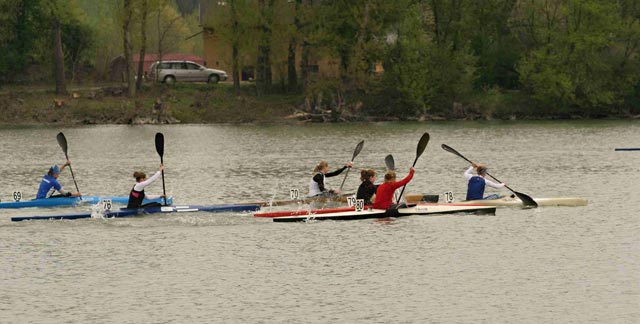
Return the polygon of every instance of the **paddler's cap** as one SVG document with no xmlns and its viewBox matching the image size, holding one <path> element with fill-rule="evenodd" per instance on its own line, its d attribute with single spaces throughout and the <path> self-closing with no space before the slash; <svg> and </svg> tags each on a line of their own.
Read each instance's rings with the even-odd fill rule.
<svg viewBox="0 0 640 324">
<path fill-rule="evenodd" d="M 477 170 L 478 174 L 486 174 L 488 170 L 486 166 L 482 165 L 481 165 L 477 167 Z"/>
<path fill-rule="evenodd" d="M 53 174 L 60 174 L 60 170 L 58 166 L 59 165 L 54 165 L 50 168 L 50 172 Z"/>
</svg>

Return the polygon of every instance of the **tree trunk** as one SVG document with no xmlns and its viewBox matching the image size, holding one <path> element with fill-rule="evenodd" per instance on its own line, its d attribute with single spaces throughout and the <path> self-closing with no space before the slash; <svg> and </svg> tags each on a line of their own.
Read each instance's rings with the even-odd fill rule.
<svg viewBox="0 0 640 324">
<path fill-rule="evenodd" d="M 124 57 L 126 62 L 125 71 L 125 77 L 127 84 L 128 92 L 128 96 L 131 98 L 135 97 L 136 93 L 135 82 L 134 83 L 133 63 L 132 46 L 130 38 L 130 28 L 133 10 L 131 4 L 131 0 L 124 0 L 124 8 L 123 31 L 123 35 Z"/>
<path fill-rule="evenodd" d="M 309 70 L 308 66 L 309 66 L 310 44 L 306 41 L 304 41 L 302 45 L 301 52 L 301 72 L 302 86 L 304 91 L 307 87 L 309 83 Z"/>
<path fill-rule="evenodd" d="M 297 42 L 295 37 L 292 37 L 289 42 L 288 57 L 288 91 L 295 91 L 297 88 L 297 82 L 296 59 L 296 50 Z"/>
<path fill-rule="evenodd" d="M 146 75 L 144 75 L 144 66 L 146 50 L 147 34 L 146 30 L 148 11 L 148 0 L 142 0 L 141 25 L 141 46 L 139 54 L 139 59 L 137 72 L 136 89 L 139 90 L 141 89 L 143 82 L 146 78 Z"/>
<path fill-rule="evenodd" d="M 273 4 L 273 0 L 269 0 L 269 4 L 265 4 L 265 0 L 259 0 L 260 12 L 261 17 L 260 30 L 261 34 L 258 48 L 256 82 L 256 93 L 258 97 L 268 93 L 272 85 L 272 77 L 270 60 L 272 25 L 272 16 L 271 12 Z"/>
<path fill-rule="evenodd" d="M 237 97 L 240 93 L 240 81 L 241 77 L 239 59 L 239 37 L 241 37 L 239 34 L 239 23 L 235 4 L 235 0 L 231 0 L 230 3 L 233 35 L 232 38 L 232 74 L 234 90 Z"/>
<path fill-rule="evenodd" d="M 62 46 L 62 35 L 61 24 L 58 19 L 54 19 L 53 24 L 54 37 L 53 42 L 54 70 L 56 89 L 56 94 L 66 94 L 67 92 L 65 78 L 64 54 Z"/>
</svg>

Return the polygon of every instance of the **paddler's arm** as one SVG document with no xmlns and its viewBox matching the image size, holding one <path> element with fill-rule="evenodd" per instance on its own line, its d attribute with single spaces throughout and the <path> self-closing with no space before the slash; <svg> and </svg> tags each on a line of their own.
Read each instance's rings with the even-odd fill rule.
<svg viewBox="0 0 640 324">
<path fill-rule="evenodd" d="M 60 171 L 61 173 L 63 169 L 64 170 L 65 167 L 71 164 L 71 162 L 72 161 L 68 160 L 60 167 Z"/>
<path fill-rule="evenodd" d="M 505 187 L 506 184 L 504 183 L 495 183 L 487 179 L 485 179 L 485 184 L 490 187 L 498 189 Z"/>
<path fill-rule="evenodd" d="M 474 166 L 473 165 L 471 166 L 465 171 L 464 176 L 466 180 L 468 180 L 472 178 L 473 176 L 472 171 L 474 170 Z"/>
<path fill-rule="evenodd" d="M 137 191 L 141 191 L 148 185 L 152 183 L 158 179 L 161 175 L 161 171 L 165 168 L 161 167 L 161 170 L 157 171 L 153 176 L 144 181 L 140 182 L 136 184 L 134 189 Z"/>
<path fill-rule="evenodd" d="M 339 169 L 332 172 L 327 173 L 326 172 L 325 177 L 331 177 L 336 176 L 340 174 L 345 170 L 348 168 L 351 168 L 353 164 L 354 163 L 350 162 L 346 164 L 346 165 Z"/>
</svg>

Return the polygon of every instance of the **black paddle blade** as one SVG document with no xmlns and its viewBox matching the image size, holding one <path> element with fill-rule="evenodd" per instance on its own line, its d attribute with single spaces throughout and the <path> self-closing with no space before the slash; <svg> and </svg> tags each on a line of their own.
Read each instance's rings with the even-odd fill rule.
<svg viewBox="0 0 640 324">
<path fill-rule="evenodd" d="M 59 145 L 62 149 L 65 154 L 65 157 L 67 154 L 68 147 L 67 145 L 67 141 L 65 135 L 61 132 L 57 134 L 57 140 Z"/>
<path fill-rule="evenodd" d="M 445 144 L 442 144 L 441 146 L 444 150 L 454 154 L 458 156 L 471 163 L 473 163 L 472 162 L 460 153 L 451 147 Z"/>
<path fill-rule="evenodd" d="M 352 163 L 353 161 L 358 154 L 359 154 L 362 149 L 364 144 L 364 140 L 362 140 L 362 141 L 358 143 L 354 151 L 353 156 L 351 160 Z"/>
<path fill-rule="evenodd" d="M 395 164 L 393 156 L 390 154 L 385 157 L 385 162 L 387 169 L 387 170 L 391 171 L 395 170 Z"/>
<path fill-rule="evenodd" d="M 425 132 L 422 136 L 419 142 L 417 147 L 416 158 L 414 164 L 413 163 L 414 167 L 418 159 L 422 154 L 425 150 L 430 138 L 430 137 L 429 133 Z"/>
<path fill-rule="evenodd" d="M 162 158 L 164 153 L 164 138 L 163 134 L 158 132 L 155 137 L 155 142 L 156 150 L 160 157 Z"/>
<path fill-rule="evenodd" d="M 534 207 L 532 208 L 538 207 L 538 204 L 529 196 L 525 194 L 518 192 L 512 190 L 517 197 L 522 201 L 524 206 L 527 207 Z"/>
</svg>

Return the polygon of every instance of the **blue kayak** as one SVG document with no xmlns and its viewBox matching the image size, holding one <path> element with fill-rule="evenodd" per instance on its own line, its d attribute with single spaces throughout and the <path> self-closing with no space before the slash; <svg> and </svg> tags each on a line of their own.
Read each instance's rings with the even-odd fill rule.
<svg viewBox="0 0 640 324">
<path fill-rule="evenodd" d="M 129 217 L 139 215 L 161 213 L 205 212 L 241 212 L 246 211 L 248 212 L 260 210 L 260 206 L 256 204 L 249 204 L 239 205 L 227 204 L 225 205 L 187 205 L 163 206 L 135 209 L 125 209 L 127 208 L 104 212 L 104 218 L 110 218 Z M 14 222 L 28 220 L 71 220 L 89 218 L 93 217 L 91 212 L 86 212 L 84 213 L 75 213 L 55 215 L 35 216 L 26 216 L 12 217 L 10 220 Z"/>
<path fill-rule="evenodd" d="M 21 201 L 0 202 L 0 209 L 7 208 L 18 208 L 41 207 L 49 207 L 74 206 L 84 204 L 95 204 L 105 199 L 110 199 L 115 204 L 122 204 L 126 205 L 128 202 L 128 196 L 83 196 L 81 197 L 64 197 L 54 198 L 36 199 Z M 164 199 L 161 198 L 153 200 L 144 200 L 143 204 L 154 202 L 164 203 Z M 172 197 L 167 197 L 167 204 L 172 204 Z"/>
</svg>

